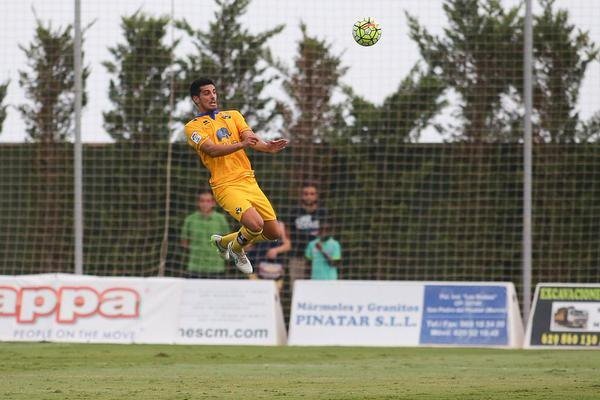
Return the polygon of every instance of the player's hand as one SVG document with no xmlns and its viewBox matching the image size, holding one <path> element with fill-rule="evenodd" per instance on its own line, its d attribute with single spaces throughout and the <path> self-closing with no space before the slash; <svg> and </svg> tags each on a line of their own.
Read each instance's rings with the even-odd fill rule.
<svg viewBox="0 0 600 400">
<path fill-rule="evenodd" d="M 272 140 L 268 142 L 266 142 L 266 147 L 268 151 L 269 152 L 273 153 L 278 152 L 282 150 L 288 145 L 289 141 L 286 139 L 275 139 L 277 140 Z"/>
</svg>

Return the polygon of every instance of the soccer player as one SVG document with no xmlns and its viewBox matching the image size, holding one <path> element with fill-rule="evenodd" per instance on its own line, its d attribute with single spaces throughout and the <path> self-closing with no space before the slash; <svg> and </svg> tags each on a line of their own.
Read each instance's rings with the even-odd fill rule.
<svg viewBox="0 0 600 400">
<path fill-rule="evenodd" d="M 258 138 L 248 125 L 240 112 L 235 110 L 218 111 L 217 90 L 213 81 L 206 78 L 200 78 L 190 84 L 190 96 L 198 110 L 196 117 L 184 126 L 188 144 L 195 150 L 204 165 L 211 173 L 210 184 L 216 200 L 220 206 L 242 225 L 239 230 L 223 236 L 215 234 L 210 238 L 223 258 L 232 259 L 239 270 L 249 275 L 254 270 L 243 249 L 247 244 L 268 240 L 276 240 L 281 236 L 276 214 L 270 202 L 257 184 L 250 162 L 244 150 L 249 146 L 260 152 L 275 153 L 284 149 L 289 142 L 283 138 L 266 142 Z"/>
</svg>

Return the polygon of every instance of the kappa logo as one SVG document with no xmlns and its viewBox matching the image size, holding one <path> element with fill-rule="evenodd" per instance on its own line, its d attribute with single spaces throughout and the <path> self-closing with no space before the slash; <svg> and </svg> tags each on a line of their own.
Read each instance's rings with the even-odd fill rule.
<svg viewBox="0 0 600 400">
<path fill-rule="evenodd" d="M 226 138 L 230 138 L 231 135 L 230 135 L 229 131 L 225 128 L 220 128 L 216 133 L 217 138 L 220 142 L 221 141 Z"/>
<path fill-rule="evenodd" d="M 103 290 L 88 286 L 69 286 L 65 285 L 54 288 L 46 286 L 28 286 L 22 287 L 0 286 L 0 319 L 8 317 L 14 317 L 18 323 L 35 323 L 38 318 L 53 316 L 58 323 L 74 323 L 80 318 L 89 318 L 97 316 L 109 319 L 138 318 L 140 314 L 141 296 L 135 288 L 119 287 L 110 287 Z"/>
<path fill-rule="evenodd" d="M 236 214 L 240 214 L 242 212 L 242 208 L 241 207 L 237 207 L 235 211 L 236 211 Z"/>
<path fill-rule="evenodd" d="M 231 115 L 223 113 L 219 115 L 224 119 L 231 119 Z"/>
<path fill-rule="evenodd" d="M 198 132 L 194 131 L 191 136 L 191 140 L 195 143 L 198 144 L 200 142 L 201 138 L 201 137 Z"/>
<path fill-rule="evenodd" d="M 205 119 L 204 121 L 203 119 L 203 124 L 205 125 L 210 124 L 210 121 Z"/>
</svg>

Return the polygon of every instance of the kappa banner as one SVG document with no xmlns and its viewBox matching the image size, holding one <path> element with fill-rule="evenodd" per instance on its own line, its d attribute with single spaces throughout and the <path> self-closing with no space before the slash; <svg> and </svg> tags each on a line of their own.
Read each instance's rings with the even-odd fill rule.
<svg viewBox="0 0 600 400">
<path fill-rule="evenodd" d="M 528 323 L 525 344 L 525 348 L 581 348 L 600 349 L 600 284 L 539 283 L 536 288 L 532 310 Z"/>
<path fill-rule="evenodd" d="M 142 278 L 102 278 L 61 274 L 47 274 L 49 275 L 0 276 L 0 340 L 23 341 L 95 342 L 112 343 L 168 343 L 173 340 L 168 327 L 176 325 L 177 315 L 171 311 L 177 308 L 180 302 L 181 283 L 174 279 L 153 280 Z"/>
<path fill-rule="evenodd" d="M 394 281 L 296 281 L 293 295 L 289 343 L 299 345 L 398 346 L 440 345 L 449 346 L 480 346 L 521 347 L 523 331 L 514 285 L 507 283 L 404 282 Z"/>
<path fill-rule="evenodd" d="M 62 274 L 23 276 L 0 276 L 0 340 L 11 341 L 43 341 L 112 343 L 282 344 L 285 338 L 281 308 L 277 299 L 273 282 L 226 281 L 210 280 L 188 280 L 173 278 L 125 278 L 82 276 Z M 242 305 L 236 313 L 232 311 L 237 305 Z M 253 312 L 248 311 L 255 305 Z"/>
</svg>

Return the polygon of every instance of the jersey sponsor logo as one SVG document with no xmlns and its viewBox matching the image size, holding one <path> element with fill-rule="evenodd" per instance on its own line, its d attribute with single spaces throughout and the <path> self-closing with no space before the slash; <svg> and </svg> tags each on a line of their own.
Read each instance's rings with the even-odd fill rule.
<svg viewBox="0 0 600 400">
<path fill-rule="evenodd" d="M 217 139 L 220 141 L 224 140 L 222 139 L 230 138 L 230 132 L 225 128 L 220 128 L 216 133 Z"/>
<path fill-rule="evenodd" d="M 194 143 L 198 144 L 200 142 L 201 138 L 202 137 L 198 134 L 199 133 L 194 131 L 191 136 L 191 139 Z"/>
</svg>

